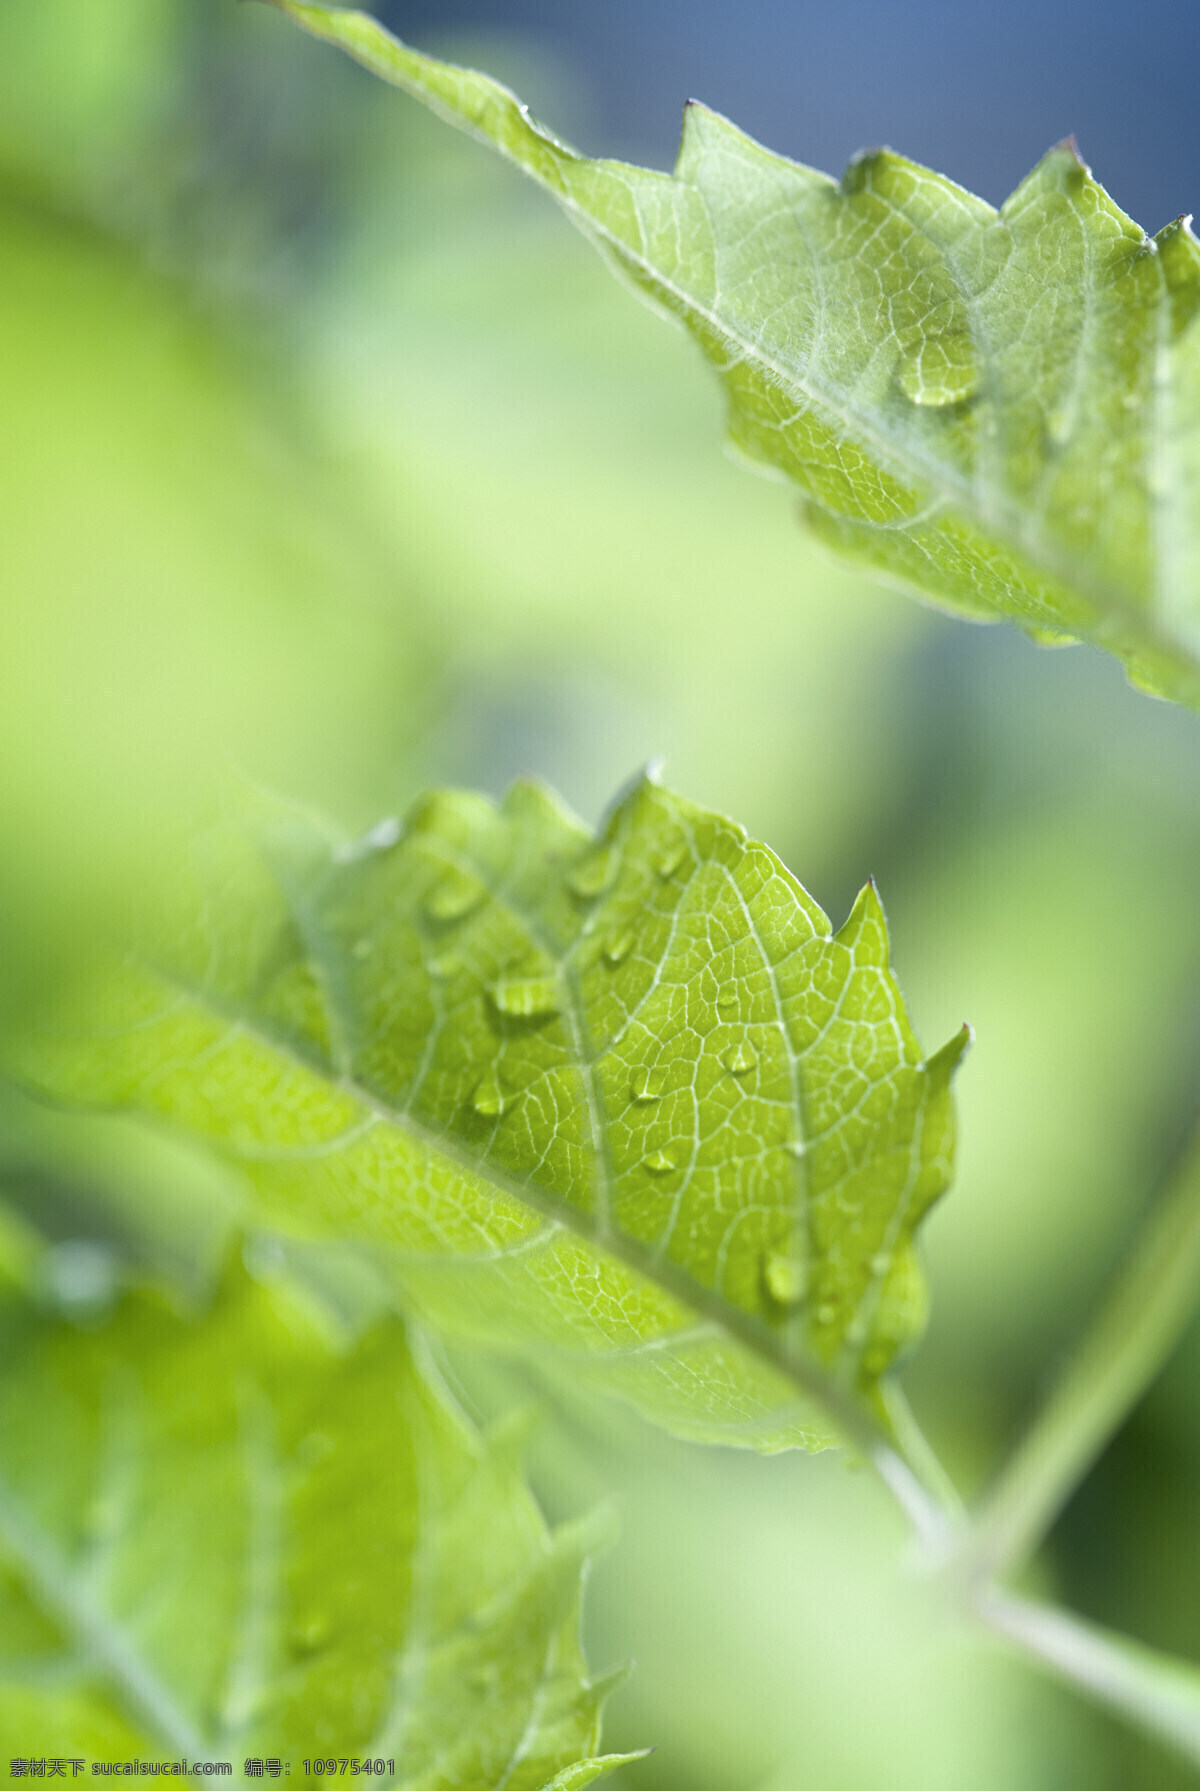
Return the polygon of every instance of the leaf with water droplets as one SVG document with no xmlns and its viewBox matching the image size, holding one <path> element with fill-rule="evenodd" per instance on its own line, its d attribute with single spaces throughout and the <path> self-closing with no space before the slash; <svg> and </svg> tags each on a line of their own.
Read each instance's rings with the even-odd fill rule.
<svg viewBox="0 0 1200 1791">
<path fill-rule="evenodd" d="M 318 1307 L 282 1281 L 256 1283 L 239 1268 L 227 1275 L 208 1314 L 185 1321 L 158 1299 L 128 1296 L 104 1324 L 81 1329 L 21 1302 L 6 1302 L 0 1390 L 0 1733 L 33 1756 L 289 1757 L 294 1777 L 304 1755 L 335 1751 L 397 1759 L 396 1787 L 441 1791 L 464 1785 L 536 1788 L 570 1770 L 583 1785 L 620 1762 L 595 1758 L 603 1689 L 589 1680 L 578 1640 L 580 1578 L 590 1540 L 585 1526 L 547 1534 L 508 1443 L 485 1443 L 455 1410 L 424 1356 L 392 1319 L 351 1347 L 330 1330 Z"/>
<path fill-rule="evenodd" d="M 153 967 L 124 963 L 59 1030 L 26 1033 L 22 1073 L 72 1098 L 133 1107 L 196 1133 L 238 1167 L 263 1225 L 368 1249 L 401 1300 L 433 1326 L 570 1365 L 573 1376 L 619 1392 L 681 1434 L 767 1448 L 822 1444 L 837 1436 L 838 1389 L 853 1388 L 873 1412 L 877 1382 L 920 1332 L 926 1304 L 914 1233 L 949 1178 L 953 1131 L 949 1077 L 962 1042 L 926 1063 L 890 970 L 884 914 L 870 885 L 838 931 L 772 853 L 733 825 L 645 780 L 622 797 L 595 840 L 538 784 L 516 784 L 500 806 L 464 793 L 436 792 L 417 803 L 387 853 L 331 854 L 325 836 L 267 827 L 275 857 L 226 841 L 199 852 L 199 876 L 218 878 L 220 902 L 196 894 L 196 927 L 153 947 Z M 486 891 L 454 927 L 455 971 L 445 974 L 445 925 L 430 900 L 450 880 Z M 603 890 L 582 903 L 564 873 L 599 852 L 612 873 Z"/>
<path fill-rule="evenodd" d="M 1012 619 L 1038 636 L 1091 638 L 1119 656 L 1137 683 L 1200 705 L 1200 243 L 1182 217 L 1150 238 L 1117 207 L 1067 142 L 1050 151 L 998 211 L 945 178 L 884 149 L 856 157 L 840 182 L 767 151 L 707 107 L 690 103 L 673 175 L 582 156 L 553 137 L 498 82 L 407 48 L 365 15 L 298 0 L 275 0 L 295 20 L 498 150 L 547 188 L 628 280 L 688 330 L 721 377 L 735 446 L 798 485 L 811 528 L 841 554 L 936 604 L 983 620 Z"/>
</svg>

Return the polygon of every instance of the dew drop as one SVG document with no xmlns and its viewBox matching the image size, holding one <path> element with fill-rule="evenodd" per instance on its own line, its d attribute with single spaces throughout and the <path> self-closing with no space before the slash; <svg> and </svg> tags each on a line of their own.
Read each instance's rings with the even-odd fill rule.
<svg viewBox="0 0 1200 1791">
<path fill-rule="evenodd" d="M 607 963 L 614 968 L 624 961 L 634 946 L 634 935 L 631 929 L 625 929 L 610 936 L 603 948 L 603 955 Z"/>
<path fill-rule="evenodd" d="M 116 1253 L 101 1241 L 88 1239 L 67 1239 L 56 1244 L 46 1251 L 40 1262 L 40 1277 L 43 1293 L 48 1302 L 70 1317 L 90 1317 L 100 1313 L 114 1301 L 120 1290 L 120 1265 Z"/>
<path fill-rule="evenodd" d="M 495 1076 L 487 1076 L 480 1081 L 473 1094 L 472 1105 L 475 1112 L 486 1117 L 501 1117 L 506 1109 L 506 1100 Z"/>
<path fill-rule="evenodd" d="M 1070 418 L 1066 410 L 1056 409 L 1049 412 L 1046 417 L 1046 432 L 1049 440 L 1055 447 L 1062 447 L 1067 441 L 1070 434 Z"/>
<path fill-rule="evenodd" d="M 568 886 L 575 895 L 585 901 L 593 900 L 605 891 L 613 880 L 618 856 L 612 848 L 602 847 L 595 850 L 582 859 L 569 874 L 567 880 Z"/>
<path fill-rule="evenodd" d="M 317 1465 L 334 1451 L 335 1445 L 334 1438 L 328 1432 L 317 1430 L 309 1433 L 302 1439 L 297 1448 L 297 1460 L 303 1468 L 311 1469 Z"/>
<path fill-rule="evenodd" d="M 676 1167 L 674 1159 L 661 1149 L 647 1155 L 642 1161 L 642 1166 L 654 1175 L 660 1175 L 668 1173 Z"/>
<path fill-rule="evenodd" d="M 469 873 L 452 872 L 435 887 L 426 899 L 424 909 L 426 916 L 433 921 L 447 923 L 463 919 L 481 903 L 487 894 L 486 887 L 480 879 Z"/>
<path fill-rule="evenodd" d="M 685 847 L 681 842 L 665 849 L 654 861 L 654 868 L 660 880 L 667 881 L 672 877 L 682 864 L 685 854 Z"/>
<path fill-rule="evenodd" d="M 491 998 L 499 1013 L 516 1018 L 531 1018 L 547 1016 L 558 1012 L 561 1004 L 561 995 L 557 979 L 551 976 L 500 980 L 491 987 Z"/>
<path fill-rule="evenodd" d="M 660 1100 L 664 1090 L 665 1080 L 663 1072 L 658 1069 L 651 1068 L 635 1071 L 631 1084 L 631 1098 L 635 1103 L 644 1104 Z"/>
<path fill-rule="evenodd" d="M 925 338 L 902 357 L 897 370 L 897 379 L 902 391 L 914 404 L 925 407 L 943 407 L 964 401 L 976 392 L 980 383 L 980 368 L 970 336 L 966 331 L 947 331 L 939 335 Z"/>
<path fill-rule="evenodd" d="M 737 998 L 736 994 L 728 992 L 717 997 L 717 1009 L 723 1013 L 733 1010 L 737 1005 Z"/>
<path fill-rule="evenodd" d="M 802 1139 L 791 1139 L 784 1142 L 783 1148 L 788 1154 L 798 1159 L 806 1156 L 808 1152 L 808 1144 Z"/>
<path fill-rule="evenodd" d="M 754 1068 L 757 1062 L 757 1055 L 750 1043 L 743 1039 L 723 1053 L 721 1059 L 724 1068 L 731 1074 L 737 1076 L 745 1075 Z"/>
<path fill-rule="evenodd" d="M 300 1654 L 311 1654 L 320 1649 L 329 1638 L 331 1627 L 329 1617 L 323 1612 L 314 1612 L 300 1618 L 289 1628 L 288 1639 L 293 1651 Z"/>
<path fill-rule="evenodd" d="M 387 850 L 397 844 L 402 834 L 402 824 L 396 817 L 389 817 L 382 820 L 358 838 L 335 846 L 332 856 L 335 863 L 351 863 L 381 851 Z"/>
<path fill-rule="evenodd" d="M 803 1299 L 807 1280 L 804 1264 L 793 1257 L 777 1252 L 769 1255 L 764 1265 L 764 1277 L 769 1294 L 781 1305 L 794 1306 Z"/>
</svg>

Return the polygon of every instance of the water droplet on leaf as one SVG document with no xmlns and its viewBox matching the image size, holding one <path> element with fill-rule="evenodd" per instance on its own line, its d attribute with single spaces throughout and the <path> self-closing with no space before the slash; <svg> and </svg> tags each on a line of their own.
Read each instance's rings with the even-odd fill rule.
<svg viewBox="0 0 1200 1791">
<path fill-rule="evenodd" d="M 334 846 L 332 856 L 335 863 L 351 863 L 377 852 L 387 850 L 397 844 L 401 837 L 402 829 L 401 823 L 396 817 L 389 817 L 382 820 L 357 839 Z"/>
<path fill-rule="evenodd" d="M 746 1074 L 756 1066 L 757 1054 L 747 1040 L 742 1040 L 722 1053 L 721 1061 L 726 1070 L 732 1075 L 741 1076 Z"/>
<path fill-rule="evenodd" d="M 447 923 L 463 919 L 482 902 L 487 893 L 486 887 L 480 879 L 469 873 L 452 872 L 433 889 L 425 901 L 425 912 L 428 918 L 437 922 Z"/>
<path fill-rule="evenodd" d="M 603 954 L 606 961 L 611 967 L 616 967 L 628 956 L 634 945 L 634 935 L 631 930 L 625 929 L 610 936 L 603 948 Z"/>
<path fill-rule="evenodd" d="M 1061 409 L 1056 409 L 1049 412 L 1046 417 L 1046 432 L 1050 442 L 1057 447 L 1063 446 L 1068 440 L 1070 433 L 1070 418 L 1067 412 Z"/>
<path fill-rule="evenodd" d="M 685 854 L 685 847 L 681 842 L 664 849 L 653 862 L 656 873 L 661 880 L 666 881 L 672 877 L 682 864 Z"/>
<path fill-rule="evenodd" d="M 288 1639 L 293 1651 L 300 1654 L 310 1654 L 320 1649 L 329 1638 L 331 1626 L 328 1616 L 324 1613 L 314 1612 L 300 1618 L 289 1628 Z"/>
<path fill-rule="evenodd" d="M 475 1090 L 472 1100 L 474 1111 L 482 1116 L 489 1117 L 499 1117 L 503 1115 L 507 1103 L 504 1095 L 495 1077 L 489 1076 L 480 1081 Z"/>
<path fill-rule="evenodd" d="M 332 1453 L 335 1447 L 334 1439 L 327 1431 L 310 1431 L 301 1441 L 296 1450 L 297 1459 L 302 1467 L 310 1469 L 314 1467 Z"/>
<path fill-rule="evenodd" d="M 643 1167 L 653 1174 L 660 1175 L 667 1173 L 676 1167 L 674 1160 L 670 1155 L 660 1149 L 647 1155 L 643 1160 Z"/>
<path fill-rule="evenodd" d="M 635 1071 L 631 1083 L 631 1097 L 635 1103 L 649 1103 L 657 1101 L 662 1097 L 665 1083 L 664 1073 L 660 1069 L 651 1068 Z"/>
<path fill-rule="evenodd" d="M 804 1264 L 793 1257 L 776 1252 L 767 1257 L 764 1267 L 764 1276 L 768 1291 L 773 1299 L 784 1306 L 793 1306 L 801 1301 L 806 1290 L 806 1274 Z"/>
<path fill-rule="evenodd" d="M 493 985 L 491 992 L 492 1001 L 499 1012 L 507 1016 L 517 1018 L 531 1018 L 547 1016 L 558 1012 L 562 1000 L 557 979 L 550 976 L 502 980 Z"/>
<path fill-rule="evenodd" d="M 612 881 L 616 870 L 617 854 L 610 847 L 601 847 L 590 853 L 569 873 L 567 880 L 569 888 L 579 898 L 590 901 L 602 894 Z"/>
<path fill-rule="evenodd" d="M 897 371 L 897 379 L 902 391 L 915 404 L 925 407 L 942 407 L 962 402 L 978 390 L 981 374 L 970 335 L 964 331 L 948 331 L 938 335 L 923 338 L 918 345 L 902 356 Z"/>
</svg>

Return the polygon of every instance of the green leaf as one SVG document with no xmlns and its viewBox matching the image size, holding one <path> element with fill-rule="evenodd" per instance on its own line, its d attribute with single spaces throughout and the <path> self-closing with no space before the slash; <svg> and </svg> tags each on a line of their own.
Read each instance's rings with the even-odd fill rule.
<svg viewBox="0 0 1200 1791">
<path fill-rule="evenodd" d="M 579 1586 L 589 1533 L 579 1526 L 548 1535 L 507 1442 L 487 1445 L 466 1425 L 392 1319 L 349 1355 L 334 1354 L 310 1313 L 238 1274 L 229 1276 L 209 1317 L 190 1324 L 147 1296 L 130 1297 L 103 1329 L 78 1329 L 25 1304 L 4 1308 L 6 1374 L 0 1380 L 0 1732 L 24 1753 L 123 1758 L 152 1754 L 232 1761 L 238 1779 L 246 1756 L 300 1758 L 317 1754 L 396 1758 L 396 1784 L 426 1791 L 466 1784 L 515 1791 L 562 1783 L 585 1785 L 619 1762 L 594 1758 L 604 1686 L 589 1682 L 578 1642 Z"/>
<path fill-rule="evenodd" d="M 635 286 L 686 326 L 717 371 L 727 394 L 731 439 L 747 456 L 799 485 L 809 525 L 834 549 L 934 603 L 986 621 L 1009 617 L 1040 638 L 1087 637 L 1119 655 L 1135 681 L 1159 693 L 1200 704 L 1200 245 L 1183 218 L 1149 239 L 1094 181 L 1071 143 L 1052 150 L 998 212 L 948 180 L 885 150 L 857 157 L 839 183 L 763 149 L 714 112 L 691 103 L 673 176 L 581 156 L 552 137 L 497 82 L 406 48 L 365 15 L 292 0 L 274 0 L 293 19 L 500 151 L 549 189 Z"/>
<path fill-rule="evenodd" d="M 954 1135 L 949 1080 L 967 1033 L 926 1063 L 889 967 L 885 917 L 870 885 L 838 932 L 768 848 L 645 779 L 620 801 L 595 839 L 535 783 L 516 784 L 499 809 L 480 796 L 436 792 L 354 844 L 331 842 L 295 820 L 275 825 L 271 868 L 229 834 L 205 847 L 195 933 L 173 939 L 156 969 L 125 963 L 55 1030 L 25 1036 L 23 1074 L 73 1100 L 142 1109 L 208 1140 L 240 1165 L 267 1221 L 294 1234 L 355 1241 L 385 1267 L 402 1299 L 433 1325 L 488 1343 L 552 1352 L 683 1435 L 765 1448 L 816 1446 L 864 1431 L 860 1404 L 923 1326 L 927 1298 L 913 1233 L 948 1181 Z"/>
</svg>

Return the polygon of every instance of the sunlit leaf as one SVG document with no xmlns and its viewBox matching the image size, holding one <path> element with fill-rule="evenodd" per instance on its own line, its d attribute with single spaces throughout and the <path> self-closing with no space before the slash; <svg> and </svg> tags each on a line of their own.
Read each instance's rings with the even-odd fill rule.
<svg viewBox="0 0 1200 1791">
<path fill-rule="evenodd" d="M 589 1682 L 577 1637 L 580 1574 L 589 1539 L 581 1527 L 549 1535 L 522 1480 L 510 1442 L 484 1443 L 454 1410 L 393 1319 L 346 1356 L 333 1352 L 311 1313 L 236 1273 L 204 1322 L 187 1322 L 147 1296 L 129 1297 L 105 1326 L 83 1329 L 11 1299 L 3 1311 L 5 1372 L 0 1380 L 0 1733 L 25 1756 L 230 1760 L 240 1782 L 246 1758 L 283 1757 L 297 1775 L 304 1755 L 395 1759 L 395 1785 L 426 1791 L 468 1785 L 513 1791 L 589 1783 L 616 1762 L 594 1758 L 604 1686 Z"/>
<path fill-rule="evenodd" d="M 1011 618 L 1041 638 L 1086 637 L 1109 647 L 1146 687 L 1197 704 L 1200 692 L 1200 246 L 1185 219 L 1168 224 L 1153 240 L 1118 209 L 1067 143 L 1051 151 L 998 212 L 945 178 L 885 150 L 857 157 L 840 183 L 763 149 L 714 112 L 691 103 L 673 176 L 580 156 L 552 137 L 496 81 L 408 49 L 363 14 L 292 0 L 275 0 L 294 19 L 501 151 L 549 189 L 635 285 L 687 327 L 719 374 L 728 399 L 730 438 L 746 455 L 797 483 L 810 526 L 836 550 L 933 602 L 981 619 Z"/>
<path fill-rule="evenodd" d="M 437 792 L 356 843 L 332 843 L 294 819 L 274 824 L 270 866 L 228 834 L 201 852 L 206 886 L 190 941 L 176 936 L 151 964 L 126 962 L 55 1030 L 27 1035 L 23 1074 L 75 1101 L 139 1108 L 209 1141 L 238 1163 L 267 1221 L 285 1231 L 366 1245 L 408 1303 L 434 1324 L 480 1340 L 558 1354 L 680 1433 L 767 1448 L 832 1441 L 831 1409 L 857 1391 L 867 1396 L 924 1324 L 926 1296 L 913 1233 L 948 1181 L 954 1130 L 949 1079 L 966 1033 L 926 1063 L 889 968 L 885 917 L 870 885 L 838 932 L 766 846 L 645 779 L 620 801 L 595 840 L 537 784 L 516 784 L 498 809 L 480 796 Z"/>
</svg>

